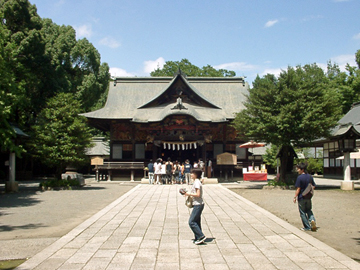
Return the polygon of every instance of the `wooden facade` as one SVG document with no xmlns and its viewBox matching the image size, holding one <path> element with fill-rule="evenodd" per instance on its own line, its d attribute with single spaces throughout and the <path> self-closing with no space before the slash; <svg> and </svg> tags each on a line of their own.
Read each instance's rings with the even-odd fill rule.
<svg viewBox="0 0 360 270">
<path fill-rule="evenodd" d="M 243 103 L 248 87 L 243 78 L 239 77 L 233 78 L 188 78 L 180 72 L 172 78 L 116 78 L 110 85 L 108 100 L 104 108 L 97 111 L 84 114 L 88 119 L 91 125 L 105 131 L 110 131 L 110 162 L 144 162 L 145 166 L 151 159 L 155 160 L 160 157 L 165 160 L 169 157 L 174 161 L 184 162 L 186 158 L 193 162 L 200 158 L 204 160 L 211 159 L 215 165 L 216 155 L 227 152 L 236 154 L 240 165 L 247 160 L 247 151 L 238 147 L 244 141 L 238 140 L 235 129 L 230 125 L 236 113 L 243 109 Z M 123 171 L 119 170 L 112 170 L 112 179 L 122 178 Z M 134 174 L 135 179 L 143 177 L 143 173 L 140 169 Z"/>
</svg>

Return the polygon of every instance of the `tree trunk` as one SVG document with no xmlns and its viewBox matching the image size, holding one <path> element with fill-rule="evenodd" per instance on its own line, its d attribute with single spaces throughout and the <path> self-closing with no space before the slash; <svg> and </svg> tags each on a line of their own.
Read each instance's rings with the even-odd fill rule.
<svg viewBox="0 0 360 270">
<path fill-rule="evenodd" d="M 284 183 L 286 183 L 286 175 L 288 164 L 288 160 L 289 146 L 282 146 L 280 154 L 280 173 L 279 182 Z"/>
</svg>

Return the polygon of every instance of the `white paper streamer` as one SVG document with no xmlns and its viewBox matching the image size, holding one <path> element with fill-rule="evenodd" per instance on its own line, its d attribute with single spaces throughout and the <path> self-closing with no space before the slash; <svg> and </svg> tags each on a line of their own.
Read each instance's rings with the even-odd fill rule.
<svg viewBox="0 0 360 270">
<path fill-rule="evenodd" d="M 197 145 L 198 144 L 194 143 L 194 149 L 197 149 Z"/>
<path fill-rule="evenodd" d="M 170 143 L 168 143 L 168 144 L 168 148 L 170 151 L 171 147 Z"/>
<path fill-rule="evenodd" d="M 163 145 L 164 149 L 166 149 L 166 144 L 164 142 Z"/>
<path fill-rule="evenodd" d="M 182 150 L 186 149 L 185 148 L 185 145 L 183 143 L 182 145 Z"/>
</svg>

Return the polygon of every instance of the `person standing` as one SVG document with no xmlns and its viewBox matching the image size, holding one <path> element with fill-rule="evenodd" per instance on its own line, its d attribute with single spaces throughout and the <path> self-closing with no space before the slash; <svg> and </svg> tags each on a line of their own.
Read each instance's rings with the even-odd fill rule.
<svg viewBox="0 0 360 270">
<path fill-rule="evenodd" d="M 162 184 L 166 184 L 166 166 L 165 161 L 162 161 L 161 168 L 161 180 Z"/>
<path fill-rule="evenodd" d="M 181 168 L 180 164 L 176 159 L 174 166 L 174 183 L 179 184 L 180 182 L 181 172 Z"/>
<path fill-rule="evenodd" d="M 149 180 L 149 184 L 153 184 L 154 180 L 154 164 L 151 158 L 150 161 L 147 167 L 148 167 L 148 174 Z"/>
<path fill-rule="evenodd" d="M 203 243 L 206 239 L 201 227 L 201 215 L 204 208 L 203 193 L 203 189 L 201 181 L 199 179 L 201 176 L 201 170 L 197 169 L 193 169 L 191 172 L 191 177 L 193 180 L 193 184 L 190 192 L 187 192 L 183 195 L 193 197 L 193 206 L 188 223 L 191 230 L 193 231 L 195 239 L 194 240 L 194 244 L 198 245 Z"/>
<path fill-rule="evenodd" d="M 155 173 L 155 182 L 156 180 L 155 184 L 160 184 L 161 176 L 161 159 L 157 159 L 157 160 L 154 165 Z"/>
<path fill-rule="evenodd" d="M 209 178 L 213 176 L 213 174 L 212 161 L 213 160 L 209 159 L 208 162 L 207 177 Z"/>
<path fill-rule="evenodd" d="M 312 203 L 311 199 L 307 199 L 302 196 L 303 191 L 304 191 L 310 182 L 315 189 L 316 185 L 311 175 L 307 173 L 307 164 L 301 163 L 296 166 L 297 171 L 299 175 L 297 178 L 295 185 L 296 190 L 295 192 L 295 196 L 293 200 L 295 204 L 298 200 L 298 206 L 303 227 L 302 230 L 307 231 L 317 231 L 316 223 L 314 215 L 312 211 Z"/>
<path fill-rule="evenodd" d="M 172 176 L 174 167 L 172 161 L 171 163 L 171 159 L 170 156 L 167 160 L 166 165 L 165 163 L 166 167 L 166 182 L 167 184 L 171 184 L 172 182 Z"/>
<path fill-rule="evenodd" d="M 201 177 L 201 181 L 203 181 L 205 169 L 205 165 L 204 161 L 200 158 L 198 161 L 198 168 L 200 168 L 202 172 Z"/>
<path fill-rule="evenodd" d="M 192 169 L 192 165 L 190 163 L 188 159 L 185 161 L 184 170 L 185 180 L 187 185 L 189 185 L 190 184 L 191 176 L 190 174 Z"/>
<path fill-rule="evenodd" d="M 181 183 L 182 184 L 186 183 L 185 182 L 184 167 L 184 162 L 182 162 L 181 165 L 181 169 L 179 170 L 181 170 L 179 174 L 180 175 Z"/>
</svg>

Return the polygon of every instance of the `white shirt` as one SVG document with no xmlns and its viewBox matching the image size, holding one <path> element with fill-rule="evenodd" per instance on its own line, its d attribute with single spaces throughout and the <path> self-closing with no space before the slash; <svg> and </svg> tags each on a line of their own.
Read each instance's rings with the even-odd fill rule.
<svg viewBox="0 0 360 270">
<path fill-rule="evenodd" d="M 193 204 L 195 205 L 199 205 L 204 203 L 203 200 L 203 190 L 201 181 L 199 179 L 195 179 L 195 180 L 192 186 L 191 191 L 192 194 L 196 194 L 196 189 L 200 189 L 200 197 L 194 197 L 193 195 Z"/>
<path fill-rule="evenodd" d="M 154 164 L 155 174 L 161 174 L 161 163 L 156 163 Z"/>
</svg>

